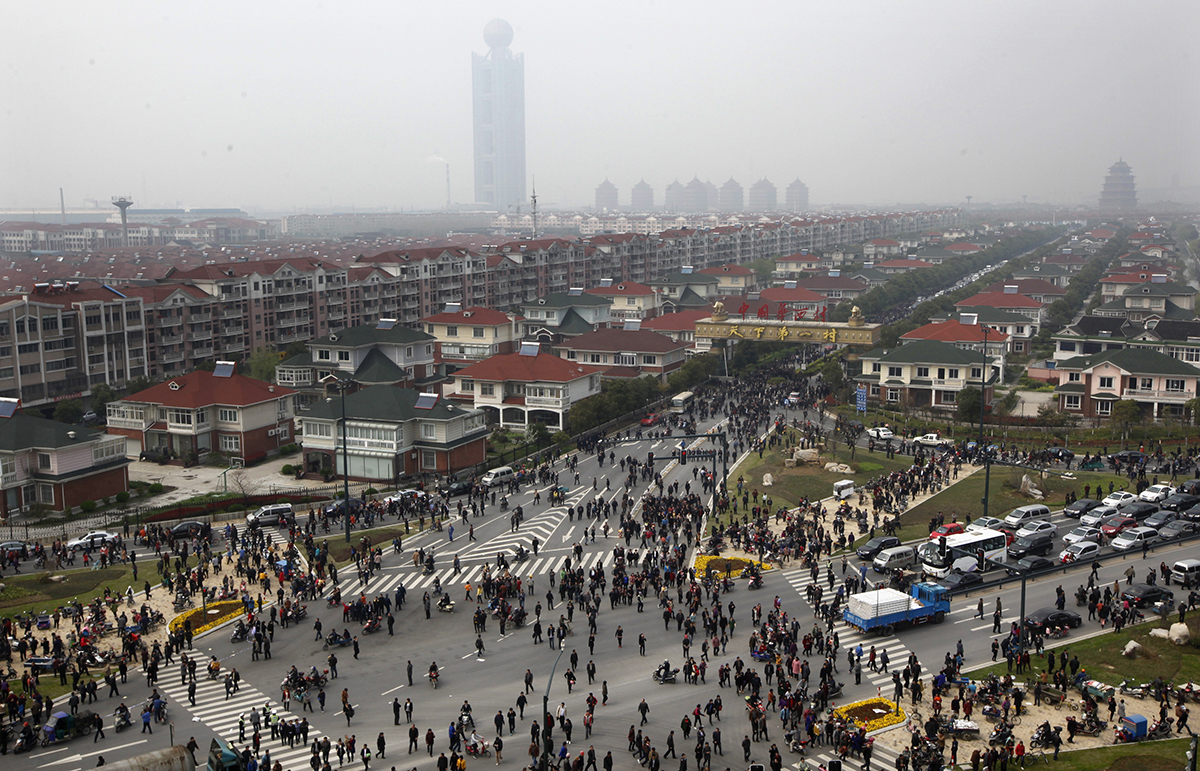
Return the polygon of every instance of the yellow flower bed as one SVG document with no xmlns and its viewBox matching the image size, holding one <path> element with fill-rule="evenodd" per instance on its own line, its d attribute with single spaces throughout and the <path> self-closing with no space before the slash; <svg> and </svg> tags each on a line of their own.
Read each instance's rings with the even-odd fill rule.
<svg viewBox="0 0 1200 771">
<path fill-rule="evenodd" d="M 747 567 L 757 564 L 760 570 L 767 571 L 774 569 L 771 564 L 758 562 L 754 560 L 736 557 L 729 557 L 706 555 L 696 557 L 695 570 L 702 575 L 711 563 L 718 562 L 713 568 L 723 573 L 725 569 L 725 563 L 729 565 L 731 574 L 735 574 Z"/>
<path fill-rule="evenodd" d="M 243 614 L 245 605 L 239 601 L 223 601 L 209 604 L 206 609 L 202 606 L 195 607 L 177 616 L 170 621 L 169 626 L 172 631 L 177 631 L 183 628 L 188 619 L 192 621 L 192 629 L 193 635 L 198 635 L 235 618 Z"/>
<path fill-rule="evenodd" d="M 903 709 L 897 707 L 896 702 L 883 698 L 873 698 L 851 703 L 838 708 L 834 712 L 837 716 L 871 732 L 905 722 L 907 717 Z"/>
</svg>

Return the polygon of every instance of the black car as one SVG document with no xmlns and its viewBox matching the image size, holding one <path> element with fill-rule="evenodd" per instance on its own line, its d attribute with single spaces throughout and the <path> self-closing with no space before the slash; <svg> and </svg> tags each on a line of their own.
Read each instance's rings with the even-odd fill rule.
<svg viewBox="0 0 1200 771">
<path fill-rule="evenodd" d="M 345 512 L 344 499 L 339 498 L 325 505 L 322 512 L 327 515 L 335 515 L 344 516 Z M 357 498 L 351 498 L 349 507 L 351 515 L 356 515 L 364 509 L 364 504 L 362 500 Z"/>
<path fill-rule="evenodd" d="M 1159 510 L 1159 506 L 1153 503 L 1135 500 L 1118 507 L 1118 513 L 1127 516 L 1135 517 L 1139 522 L 1151 516 Z"/>
<path fill-rule="evenodd" d="M 1063 514 L 1071 518 L 1078 519 L 1084 514 L 1096 507 L 1102 505 L 1100 501 L 1088 498 L 1079 499 L 1069 505 L 1065 508 Z"/>
<path fill-rule="evenodd" d="M 1173 592 L 1156 585 L 1142 584 L 1134 584 L 1121 594 L 1122 599 L 1128 601 L 1133 605 L 1140 608 L 1147 607 L 1161 601 L 1173 601 Z"/>
<path fill-rule="evenodd" d="M 190 538 L 197 535 L 201 538 L 208 538 L 211 534 L 211 525 L 200 521 L 188 521 L 177 524 L 171 528 L 171 533 L 174 538 Z"/>
<path fill-rule="evenodd" d="M 1193 522 L 1200 522 L 1200 503 L 1181 512 L 1181 518 Z"/>
<path fill-rule="evenodd" d="M 1074 453 L 1066 448 L 1057 446 L 1046 449 L 1046 451 L 1050 456 L 1059 461 L 1067 461 L 1071 460 L 1075 457 Z"/>
<path fill-rule="evenodd" d="M 1016 576 L 1035 572 L 1046 569 L 1057 567 L 1056 562 L 1041 556 L 1029 556 L 1021 559 L 1005 570 L 1009 575 Z"/>
<path fill-rule="evenodd" d="M 1180 483 L 1177 487 L 1177 493 L 1182 493 L 1200 496 L 1200 479 L 1192 479 Z"/>
<path fill-rule="evenodd" d="M 872 539 L 858 548 L 856 552 L 858 557 L 866 561 L 871 561 L 882 550 L 902 545 L 901 541 L 898 537 L 892 536 L 881 536 Z"/>
<path fill-rule="evenodd" d="M 1158 530 L 1179 517 L 1175 511 L 1160 510 L 1145 519 L 1142 523 L 1143 526 L 1152 528 Z"/>
<path fill-rule="evenodd" d="M 1048 628 L 1057 628 L 1061 627 L 1078 628 L 1082 623 L 1082 617 L 1076 612 L 1065 610 L 1059 610 L 1055 608 L 1042 608 L 1027 615 L 1025 621 L 1026 626 L 1036 631 L 1043 631 Z"/>
<path fill-rule="evenodd" d="M 1019 560 L 1031 556 L 1045 556 L 1055 549 L 1055 542 L 1053 533 L 1036 533 L 1032 535 L 1017 537 L 1007 549 L 1008 554 L 1011 558 Z"/>
<path fill-rule="evenodd" d="M 439 487 L 439 491 L 443 497 L 449 498 L 457 495 L 466 494 L 470 492 L 472 488 L 472 484 L 468 481 L 454 481 L 444 484 Z"/>
<path fill-rule="evenodd" d="M 982 576 L 978 572 L 958 573 L 951 573 L 940 581 L 941 585 L 952 591 L 959 591 L 970 587 L 970 586 L 982 584 L 983 580 Z"/>
<path fill-rule="evenodd" d="M 1162 501 L 1158 504 L 1161 509 L 1178 512 L 1184 511 L 1200 504 L 1200 496 L 1179 492 L 1177 492 Z"/>
<path fill-rule="evenodd" d="M 164 464 L 171 459 L 171 453 L 168 447 L 158 447 L 154 448 L 148 448 L 140 453 L 139 460 Z"/>
<path fill-rule="evenodd" d="M 1150 457 L 1143 452 L 1131 450 L 1123 450 L 1108 456 L 1110 461 L 1118 461 L 1124 464 L 1133 463 L 1138 463 Z"/>
<path fill-rule="evenodd" d="M 1177 519 L 1159 530 L 1159 538 L 1162 540 L 1172 540 L 1177 538 L 1188 537 L 1200 532 L 1200 527 L 1196 523 L 1181 519 Z"/>
</svg>

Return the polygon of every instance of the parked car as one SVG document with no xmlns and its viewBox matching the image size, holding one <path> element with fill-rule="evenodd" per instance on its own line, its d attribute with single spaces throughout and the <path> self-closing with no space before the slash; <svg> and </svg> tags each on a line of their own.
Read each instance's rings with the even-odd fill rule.
<svg viewBox="0 0 1200 771">
<path fill-rule="evenodd" d="M 1095 508 L 1102 505 L 1100 501 L 1088 498 L 1083 498 L 1075 501 L 1066 507 L 1063 512 L 1065 516 L 1076 519 L 1080 518 L 1082 515 Z"/>
<path fill-rule="evenodd" d="M 1159 539 L 1158 532 L 1150 527 L 1142 527 L 1128 528 L 1111 541 L 1111 545 L 1113 549 L 1120 551 L 1137 550 L 1154 543 Z"/>
<path fill-rule="evenodd" d="M 1098 556 L 1100 552 L 1100 544 L 1096 541 L 1080 541 L 1070 545 L 1059 554 L 1059 559 L 1063 564 L 1091 560 Z"/>
<path fill-rule="evenodd" d="M 171 454 L 169 448 L 165 447 L 148 448 L 142 451 L 139 456 L 139 460 L 157 463 L 164 463 L 171 459 Z"/>
<path fill-rule="evenodd" d="M 71 540 L 67 542 L 67 548 L 73 551 L 80 549 L 89 549 L 104 545 L 110 541 L 115 541 L 118 537 L 116 534 L 105 531 L 92 531 L 84 535 Z"/>
<path fill-rule="evenodd" d="M 1080 524 L 1095 527 L 1099 527 L 1100 523 L 1106 518 L 1111 515 L 1117 513 L 1117 507 L 1110 505 L 1102 505 L 1091 510 L 1085 514 L 1080 519 Z"/>
<path fill-rule="evenodd" d="M 966 530 L 963 525 L 955 522 L 942 525 L 936 528 L 930 535 L 930 539 L 935 539 L 940 537 L 953 535 L 962 533 Z"/>
<path fill-rule="evenodd" d="M 1015 576 L 1034 572 L 1055 567 L 1056 563 L 1048 558 L 1040 556 L 1030 556 L 1021 558 L 1005 570 L 1010 575 Z"/>
<path fill-rule="evenodd" d="M 1102 503 L 1106 505 L 1119 506 L 1128 502 L 1136 499 L 1135 495 L 1126 491 L 1114 491 L 1103 499 Z"/>
<path fill-rule="evenodd" d="M 1057 526 L 1045 520 L 1036 520 L 1025 524 L 1017 531 L 1016 535 L 1018 539 L 1024 536 L 1036 534 L 1044 534 L 1052 536 L 1057 532 Z"/>
<path fill-rule="evenodd" d="M 80 423 L 85 426 L 91 426 L 101 422 L 101 417 L 94 411 L 90 410 L 83 413 Z"/>
<path fill-rule="evenodd" d="M 866 561 L 872 561 L 879 552 L 885 549 L 901 546 L 902 542 L 898 537 L 892 536 L 880 536 L 870 540 L 855 550 L 858 557 Z"/>
<path fill-rule="evenodd" d="M 1100 528 L 1103 535 L 1110 540 L 1129 528 L 1136 527 L 1138 523 L 1134 517 L 1121 514 L 1115 514 L 1108 518 L 1102 523 Z"/>
<path fill-rule="evenodd" d="M 1052 533 L 1036 533 L 1018 537 L 1007 549 L 1010 558 L 1018 560 L 1028 556 L 1042 556 L 1050 554 L 1054 548 L 1055 543 Z"/>
<path fill-rule="evenodd" d="M 1200 527 L 1196 523 L 1181 519 L 1177 519 L 1167 524 L 1159 530 L 1159 536 L 1161 540 L 1172 540 L 1194 535 L 1200 531 Z"/>
<path fill-rule="evenodd" d="M 1148 607 L 1157 602 L 1173 601 L 1174 593 L 1158 585 L 1140 584 L 1134 584 L 1121 593 L 1121 598 L 1128 601 L 1133 605 L 1140 608 Z"/>
<path fill-rule="evenodd" d="M 1143 520 L 1142 525 L 1146 527 L 1158 530 L 1167 524 L 1176 520 L 1180 517 L 1176 512 L 1167 510 L 1160 510 Z"/>
<path fill-rule="evenodd" d="M 895 437 L 894 433 L 890 428 L 884 427 L 872 427 L 866 432 L 869 437 L 879 440 L 889 440 Z"/>
<path fill-rule="evenodd" d="M 1039 632 L 1043 632 L 1048 628 L 1077 628 L 1081 626 L 1083 620 L 1079 614 L 1068 610 L 1059 610 L 1055 608 L 1041 608 L 1027 615 L 1024 622 L 1027 627 Z"/>
<path fill-rule="evenodd" d="M 1181 519 L 1193 522 L 1200 522 L 1200 503 L 1181 512 Z"/>
<path fill-rule="evenodd" d="M 972 521 L 970 525 L 967 526 L 967 530 L 996 529 L 1005 524 L 1003 519 L 987 516 L 989 517 L 981 517 Z"/>
<path fill-rule="evenodd" d="M 1118 508 L 1118 512 L 1133 517 L 1139 521 L 1145 519 L 1160 510 L 1156 504 L 1139 500 L 1127 502 Z"/>
<path fill-rule="evenodd" d="M 209 538 L 211 535 L 211 525 L 207 523 L 199 521 L 186 521 L 175 525 L 170 529 L 174 538 L 190 538 L 197 535 L 201 538 Z"/>
<path fill-rule="evenodd" d="M 1176 492 L 1175 488 L 1164 484 L 1152 485 L 1140 493 L 1137 497 L 1141 500 L 1153 503 L 1158 503 L 1165 500 Z"/>
<path fill-rule="evenodd" d="M 1063 542 L 1068 546 L 1083 541 L 1098 541 L 1101 536 L 1101 532 L 1099 528 L 1085 525 L 1080 525 L 1072 530 L 1063 537 Z"/>
<path fill-rule="evenodd" d="M 1177 492 L 1157 504 L 1162 509 L 1180 512 L 1186 510 L 1200 504 L 1200 496 L 1185 493 L 1177 491 Z"/>
</svg>

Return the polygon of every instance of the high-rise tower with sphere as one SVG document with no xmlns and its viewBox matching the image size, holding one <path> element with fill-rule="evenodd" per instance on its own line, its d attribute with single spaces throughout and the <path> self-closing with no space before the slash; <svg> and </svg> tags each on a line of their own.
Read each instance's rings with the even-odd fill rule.
<svg viewBox="0 0 1200 771">
<path fill-rule="evenodd" d="M 500 19 L 495 19 L 486 24 L 483 37 L 490 50 L 485 55 L 473 54 L 473 101 L 475 201 L 488 205 L 502 213 L 514 211 L 527 204 L 526 182 L 524 83 L 524 55 L 514 55 L 509 48 L 513 38 L 513 30 L 510 24 Z"/>
</svg>

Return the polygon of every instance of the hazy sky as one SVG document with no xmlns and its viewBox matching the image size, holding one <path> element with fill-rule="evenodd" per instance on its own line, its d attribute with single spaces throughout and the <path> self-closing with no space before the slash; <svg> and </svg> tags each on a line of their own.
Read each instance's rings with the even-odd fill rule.
<svg viewBox="0 0 1200 771">
<path fill-rule="evenodd" d="M 1187 36 L 1200 28 L 1200 2 L 1189 0 L 1106 2 L 1096 0 L 736 2 L 617 0 L 574 2 L 215 0 L 96 2 L 7 2 L 0 79 L 0 207 L 57 205 L 60 185 L 71 207 L 128 193 L 141 205 L 238 206 L 254 211 L 332 207 L 439 207 L 445 200 L 445 168 L 431 157 L 449 160 L 454 201 L 472 201 L 471 52 L 486 52 L 481 30 L 497 16 L 515 27 L 514 51 L 525 53 L 528 164 L 542 202 L 554 206 L 591 205 L 595 186 L 606 177 L 619 186 L 623 206 L 640 177 L 661 193 L 672 179 L 752 182 L 765 175 L 782 188 L 798 176 L 810 186 L 813 204 L 990 201 L 1095 201 L 1106 167 L 1123 156 L 1144 188 L 1200 184 L 1200 61 Z"/>
</svg>

